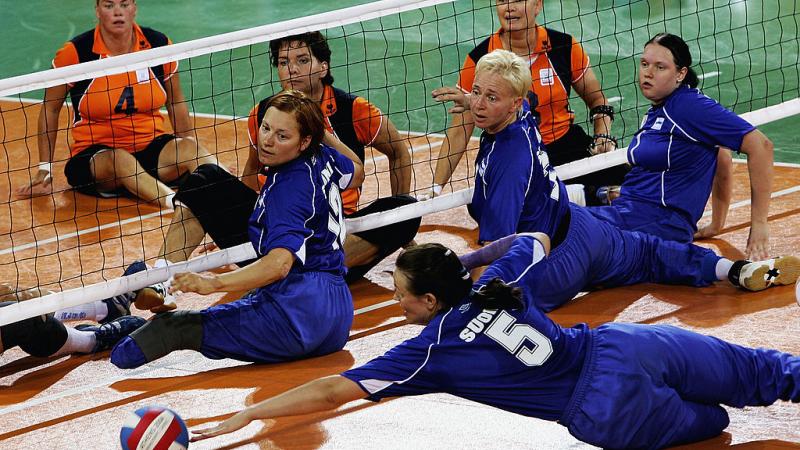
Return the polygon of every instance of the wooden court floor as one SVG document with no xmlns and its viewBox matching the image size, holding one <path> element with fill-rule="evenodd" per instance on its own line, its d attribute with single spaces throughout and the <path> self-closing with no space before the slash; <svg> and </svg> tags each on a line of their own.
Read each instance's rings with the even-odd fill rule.
<svg viewBox="0 0 800 450">
<path fill-rule="evenodd" d="M 352 287 L 356 312 L 351 338 L 344 350 L 324 357 L 275 365 L 251 365 L 228 360 L 211 361 L 191 351 L 178 352 L 135 370 L 118 370 L 108 362 L 108 353 L 47 359 L 31 358 L 15 348 L 0 356 L 0 449 L 117 448 L 119 428 L 127 414 L 141 406 L 159 404 L 175 409 L 192 428 L 219 420 L 243 407 L 320 376 L 334 374 L 363 363 L 418 332 L 419 327 L 405 324 L 400 308 L 391 300 L 392 256 Z M 557 424 L 526 418 L 443 394 L 372 403 L 364 401 L 346 405 L 335 412 L 253 423 L 234 435 L 195 444 L 191 448 L 380 449 L 430 448 L 435 449 L 488 448 L 573 449 L 592 448 L 573 439 Z M 28 200 L 15 200 L 9 193 L 0 203 L 0 275 L 25 287 L 40 284 L 57 290 L 120 275 L 122 268 L 137 258 L 155 256 L 169 214 L 128 200 L 98 200 L 68 191 L 57 163 L 55 195 Z M 704 289 L 646 284 L 584 294 L 550 315 L 565 327 L 581 321 L 596 325 L 610 321 L 672 324 L 748 346 L 764 346 L 800 354 L 800 308 L 794 301 L 793 286 L 775 288 L 759 293 L 745 293 L 721 283 Z M 722 436 L 683 449 L 759 449 L 800 448 L 800 405 L 782 403 L 766 408 L 729 409 L 732 423 Z M 800 167 L 777 166 L 770 218 L 772 254 L 800 253 Z M 28 148 L 35 148 L 30 137 L 38 107 L 0 102 L 5 127 L 0 132 L 5 157 L 0 163 L 0 193 L 7 193 L 27 177 Z M 735 202 L 723 234 L 701 243 L 731 258 L 740 258 L 747 238 L 749 186 L 745 164 L 737 164 Z M 425 216 L 417 242 L 442 242 L 460 253 L 473 246 L 478 234 L 463 208 Z M 198 120 L 200 140 L 233 170 L 243 163 L 247 141 L 244 122 Z M 436 138 L 410 138 L 414 153 L 416 187 L 431 183 L 430 148 L 436 149 Z M 237 293 L 207 296 L 187 295 L 177 299 L 182 308 L 200 308 L 237 299 Z M 386 171 L 386 160 L 376 155 L 367 163 L 366 200 L 385 194 L 376 190 L 376 178 Z M 57 156 L 67 157 L 62 136 Z M 458 173 L 468 173 L 463 161 Z"/>
</svg>

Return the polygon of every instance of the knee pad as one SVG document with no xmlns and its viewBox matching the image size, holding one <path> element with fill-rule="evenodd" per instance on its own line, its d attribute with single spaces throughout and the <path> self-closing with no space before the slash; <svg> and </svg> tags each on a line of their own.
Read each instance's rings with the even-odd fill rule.
<svg viewBox="0 0 800 450">
<path fill-rule="evenodd" d="M 4 350 L 17 346 L 30 355 L 38 357 L 47 357 L 59 350 L 66 342 L 68 335 L 65 326 L 51 315 L 41 315 L 3 326 L 0 332 Z"/>
<path fill-rule="evenodd" d="M 145 362 L 150 362 L 166 355 L 176 350 L 192 350 L 199 351 L 202 344 L 202 314 L 198 311 L 176 311 L 158 314 L 145 325 L 129 335 L 130 338 L 144 357 Z M 119 350 L 124 353 L 124 346 L 118 345 Z M 116 359 L 123 360 L 121 352 Z"/>
</svg>

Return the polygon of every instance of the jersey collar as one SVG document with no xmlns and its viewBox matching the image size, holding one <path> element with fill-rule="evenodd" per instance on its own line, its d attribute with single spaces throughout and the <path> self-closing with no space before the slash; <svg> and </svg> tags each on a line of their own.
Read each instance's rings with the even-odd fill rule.
<svg viewBox="0 0 800 450">
<path fill-rule="evenodd" d="M 535 25 L 536 35 L 536 41 L 534 49 L 531 53 L 532 56 L 541 54 L 551 50 L 551 46 L 549 42 L 547 30 L 544 26 L 537 24 Z M 504 29 L 500 28 L 497 32 L 493 34 L 490 41 L 489 52 L 490 52 L 496 49 L 503 49 L 503 44 L 500 36 Z"/>
<path fill-rule="evenodd" d="M 323 115 L 327 118 L 336 113 L 337 108 L 334 91 L 332 85 L 325 85 L 323 94 L 321 102 L 321 107 Z"/>
<path fill-rule="evenodd" d="M 93 54 L 94 53 L 107 58 L 109 51 L 104 42 L 100 30 L 100 25 L 98 24 L 95 29 L 94 34 L 94 41 L 92 49 Z M 145 37 L 143 32 L 138 24 L 134 23 L 133 25 L 134 29 L 135 37 L 134 45 L 130 53 L 151 48 L 150 44 Z"/>
</svg>

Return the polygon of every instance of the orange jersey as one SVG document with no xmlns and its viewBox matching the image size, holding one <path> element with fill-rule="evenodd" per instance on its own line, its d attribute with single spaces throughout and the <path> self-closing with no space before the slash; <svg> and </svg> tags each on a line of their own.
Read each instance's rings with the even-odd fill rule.
<svg viewBox="0 0 800 450">
<path fill-rule="evenodd" d="M 538 120 L 543 141 L 546 145 L 560 138 L 567 132 L 574 119 L 574 114 L 570 109 L 568 100 L 571 86 L 582 78 L 589 66 L 589 59 L 581 46 L 572 36 L 537 25 L 537 40 L 534 50 L 528 58 L 532 77 L 532 91 L 535 95 L 536 105 L 532 105 L 538 114 Z M 496 49 L 503 49 L 499 29 L 471 51 L 466 58 L 459 75 L 458 87 L 468 93 L 472 91 L 477 61 L 484 55 Z"/>
<path fill-rule="evenodd" d="M 164 133 L 164 119 L 159 110 L 166 104 L 167 96 L 163 83 L 177 72 L 177 62 L 170 62 L 158 67 L 138 70 L 68 84 L 75 114 L 72 131 L 73 142 L 70 150 L 72 157 L 91 145 L 98 144 L 106 145 L 133 153 L 143 149 L 156 137 Z M 98 27 L 80 35 L 67 42 L 56 54 L 52 65 L 56 68 L 107 57 L 109 52 L 103 40 Z M 135 40 L 133 52 L 171 43 L 165 35 L 148 28 L 142 28 L 134 23 Z"/>
<path fill-rule="evenodd" d="M 365 147 L 372 144 L 382 126 L 383 114 L 378 108 L 365 99 L 345 92 L 329 85 L 325 88 L 320 106 L 324 116 L 326 129 L 356 153 L 363 163 L 365 157 Z M 266 111 L 267 98 L 263 100 L 251 110 L 248 120 L 248 127 L 251 146 L 255 149 L 257 145 L 258 129 Z M 351 188 L 342 192 L 343 207 L 345 214 L 351 214 L 357 211 L 360 194 L 360 188 Z"/>
</svg>

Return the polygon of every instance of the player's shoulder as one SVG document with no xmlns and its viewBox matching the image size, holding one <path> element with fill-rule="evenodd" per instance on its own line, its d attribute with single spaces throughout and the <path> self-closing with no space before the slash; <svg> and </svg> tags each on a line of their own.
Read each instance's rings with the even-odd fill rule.
<svg viewBox="0 0 800 450">
<path fill-rule="evenodd" d="M 142 33 L 152 48 L 159 47 L 169 45 L 170 41 L 166 34 L 152 28 L 143 26 L 140 26 Z"/>
<path fill-rule="evenodd" d="M 704 115 L 715 109 L 722 107 L 716 100 L 706 95 L 698 88 L 691 88 L 687 86 L 681 86 L 669 97 L 665 103 L 664 108 L 673 120 L 683 123 L 685 117 L 689 120 L 702 119 Z"/>
<path fill-rule="evenodd" d="M 86 31 L 75 36 L 67 42 L 71 42 L 71 43 L 76 46 L 89 44 L 90 48 L 94 41 L 95 31 L 94 27 L 91 29 Z"/>
<path fill-rule="evenodd" d="M 558 48 L 565 47 L 569 48 L 573 44 L 574 38 L 573 36 L 565 32 L 563 32 L 547 27 L 543 27 L 546 32 L 549 43 L 552 48 Z"/>
<path fill-rule="evenodd" d="M 258 123 L 260 124 L 265 114 L 267 108 L 266 107 L 269 101 L 273 96 L 273 95 L 266 97 L 254 105 L 252 109 L 250 110 L 249 117 L 255 117 Z"/>
<path fill-rule="evenodd" d="M 471 50 L 468 54 L 471 60 L 475 63 L 482 57 L 488 53 L 491 45 L 491 41 L 494 35 L 494 34 L 483 40 Z"/>
<path fill-rule="evenodd" d="M 337 105 L 341 101 L 353 102 L 357 99 L 363 97 L 360 97 L 347 91 L 341 89 L 331 85 L 330 87 L 337 101 Z"/>
<path fill-rule="evenodd" d="M 535 130 L 535 126 L 530 124 L 524 116 L 510 124 L 501 132 L 495 135 L 496 146 L 499 145 L 510 150 L 536 150 L 538 146 Z M 527 151 L 514 152 L 528 155 L 531 153 Z"/>
<path fill-rule="evenodd" d="M 719 103 L 712 98 L 706 95 L 698 88 L 693 88 L 686 86 L 681 86 L 674 91 L 672 95 L 670 95 L 666 102 L 667 107 L 675 108 L 690 109 L 695 108 L 699 105 L 714 105 Z"/>
</svg>

